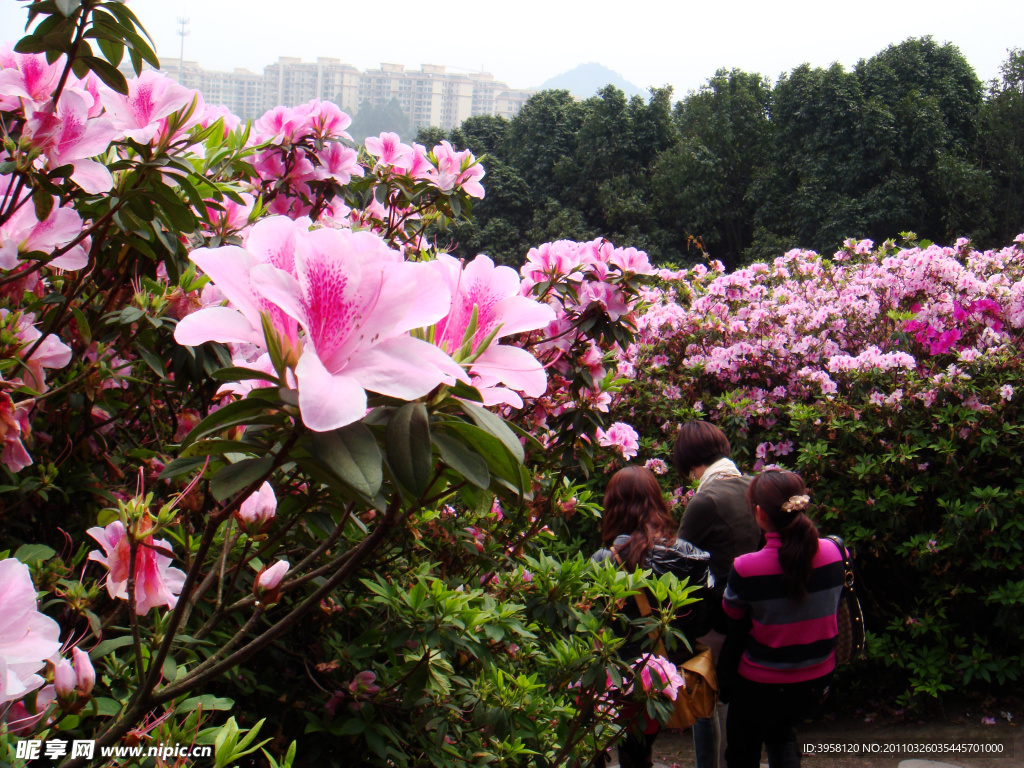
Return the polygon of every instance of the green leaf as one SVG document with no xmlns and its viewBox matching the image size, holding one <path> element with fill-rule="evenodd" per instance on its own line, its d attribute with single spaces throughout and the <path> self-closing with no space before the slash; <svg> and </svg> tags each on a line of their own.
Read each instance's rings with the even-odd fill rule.
<svg viewBox="0 0 1024 768">
<path fill-rule="evenodd" d="M 102 697 L 97 697 L 90 702 L 95 705 L 95 711 L 97 715 L 108 717 L 117 715 L 121 710 L 121 704 L 114 699 Z"/>
<path fill-rule="evenodd" d="M 190 473 L 195 470 L 202 467 L 206 462 L 205 457 L 179 457 L 170 462 L 159 475 L 159 479 L 172 479 L 182 475 Z"/>
<path fill-rule="evenodd" d="M 366 425 L 357 422 L 330 432 L 312 433 L 310 440 L 313 458 L 339 479 L 363 495 L 371 498 L 379 492 L 383 479 L 381 452 L 372 432 Z"/>
<path fill-rule="evenodd" d="M 253 398 L 248 398 L 227 405 L 213 412 L 196 425 L 182 443 L 183 448 L 187 446 L 208 434 L 226 429 L 231 426 L 244 423 L 250 423 L 255 414 L 267 407 L 267 403 Z"/>
<path fill-rule="evenodd" d="M 128 91 L 127 82 L 123 74 L 113 65 L 105 60 L 95 56 L 86 56 L 79 60 L 85 62 L 90 70 L 94 72 L 104 83 L 114 90 L 123 95 L 127 95 Z"/>
<path fill-rule="evenodd" d="M 226 698 L 219 698 L 211 694 L 206 694 L 200 696 L 191 698 L 176 707 L 176 712 L 182 714 L 190 712 L 201 708 L 203 712 L 216 711 L 230 711 L 234 706 L 234 700 Z"/>
<path fill-rule="evenodd" d="M 124 636 L 102 641 L 89 652 L 90 659 L 100 659 L 118 649 L 132 644 L 133 640 L 131 636 Z"/>
<path fill-rule="evenodd" d="M 392 415 L 386 431 L 386 447 L 389 464 L 397 480 L 414 496 L 418 497 L 426 491 L 432 475 L 433 464 L 429 417 L 425 405 L 417 402 L 405 404 Z"/>
<path fill-rule="evenodd" d="M 280 380 L 276 375 L 257 370 L 241 367 L 229 367 L 214 372 L 211 377 L 216 380 L 229 381 L 264 380 L 280 385 Z"/>
<path fill-rule="evenodd" d="M 468 416 L 481 428 L 498 438 L 508 449 L 518 462 L 523 463 L 525 456 L 523 447 L 518 438 L 504 420 L 487 410 L 466 401 L 458 401 L 461 409 Z"/>
<path fill-rule="evenodd" d="M 15 558 L 23 563 L 28 564 L 45 562 L 56 555 L 56 551 L 48 546 L 40 544 L 24 544 L 18 548 L 14 554 Z"/>
<path fill-rule="evenodd" d="M 264 451 L 261 447 L 253 444 L 239 441 L 222 439 L 209 439 L 197 441 L 185 448 L 181 453 L 181 457 L 207 456 L 222 455 L 232 453 L 248 454 L 257 456 Z"/>
<path fill-rule="evenodd" d="M 229 465 L 220 470 L 211 481 L 211 492 L 218 501 L 224 501 L 236 493 L 248 487 L 253 483 L 268 474 L 274 465 L 274 457 L 264 457 L 260 458 L 244 459 L 234 464 Z"/>
<path fill-rule="evenodd" d="M 36 218 L 41 222 L 48 218 L 52 211 L 54 203 L 53 196 L 45 190 L 41 188 L 36 188 L 33 192 L 32 197 Z"/>
<path fill-rule="evenodd" d="M 521 470 L 521 465 L 509 451 L 504 443 L 492 434 L 476 426 L 462 422 L 451 421 L 436 424 L 435 429 L 449 433 L 469 450 L 485 460 L 491 473 L 511 484 L 520 494 L 524 488 Z"/>
<path fill-rule="evenodd" d="M 442 461 L 448 466 L 478 488 L 485 489 L 489 487 L 491 480 L 486 460 L 455 438 L 435 430 L 430 437 L 438 448 Z"/>
<path fill-rule="evenodd" d="M 149 367 L 162 379 L 166 378 L 166 372 L 162 359 L 150 349 L 142 344 L 135 344 L 134 347 Z"/>
</svg>

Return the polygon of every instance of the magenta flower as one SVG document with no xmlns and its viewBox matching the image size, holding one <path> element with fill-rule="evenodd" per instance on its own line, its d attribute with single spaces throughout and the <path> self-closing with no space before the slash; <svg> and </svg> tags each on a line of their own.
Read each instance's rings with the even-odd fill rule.
<svg viewBox="0 0 1024 768">
<path fill-rule="evenodd" d="M 353 149 L 335 142 L 329 144 L 325 149 L 316 155 L 322 164 L 314 170 L 317 179 L 323 179 L 330 178 L 342 185 L 348 184 L 353 176 L 360 177 L 364 176 L 364 170 L 358 161 L 358 153 Z"/>
<path fill-rule="evenodd" d="M 348 687 L 351 694 L 357 697 L 368 697 L 374 695 L 380 690 L 379 686 L 375 685 L 376 676 L 374 672 L 365 670 L 356 674 L 350 683 Z"/>
<path fill-rule="evenodd" d="M 20 698 L 43 685 L 44 679 L 36 673 L 44 666 L 46 660 L 58 653 L 60 646 L 60 629 L 56 622 L 38 611 L 35 587 L 29 572 L 28 566 L 13 558 L 0 560 L 0 628 L 0 705 Z"/>
<path fill-rule="evenodd" d="M 482 199 L 485 193 L 484 189 L 479 180 L 485 175 L 485 169 L 479 163 L 469 150 L 456 153 L 449 142 L 445 140 L 433 148 L 433 154 L 437 161 L 438 171 L 437 186 L 444 192 L 449 192 L 459 187 L 469 196 Z"/>
<path fill-rule="evenodd" d="M 596 436 L 600 446 L 616 448 L 626 460 L 637 456 L 639 445 L 637 432 L 629 425 L 622 422 L 614 422 L 607 431 L 601 428 L 596 431 Z"/>
<path fill-rule="evenodd" d="M 642 665 L 640 673 L 643 690 L 652 693 L 662 693 L 672 700 L 676 700 L 679 688 L 685 688 L 685 680 L 679 673 L 676 666 L 663 657 L 650 654 L 646 654 L 638 660 L 638 664 Z"/>
<path fill-rule="evenodd" d="M 161 606 L 174 607 L 185 580 L 185 574 L 179 569 L 170 567 L 171 558 L 163 552 L 171 550 L 168 541 L 147 537 L 138 544 L 135 566 L 136 614 L 145 615 L 151 608 Z M 123 523 L 115 520 L 104 528 L 94 527 L 87 530 L 87 534 L 96 540 L 104 550 L 103 554 L 96 550 L 91 551 L 87 559 L 102 563 L 108 570 L 106 585 L 111 598 L 128 599 L 127 583 L 129 575 L 130 555 L 129 541 Z"/>
</svg>

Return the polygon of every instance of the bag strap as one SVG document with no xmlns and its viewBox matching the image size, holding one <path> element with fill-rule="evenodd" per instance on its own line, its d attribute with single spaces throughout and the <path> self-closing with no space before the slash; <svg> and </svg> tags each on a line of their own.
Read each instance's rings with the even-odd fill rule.
<svg viewBox="0 0 1024 768">
<path fill-rule="evenodd" d="M 829 540 L 837 547 L 843 563 L 844 571 L 844 587 L 851 590 L 854 588 L 854 574 L 851 562 L 843 539 L 838 536 L 831 535 L 826 537 Z"/>
</svg>

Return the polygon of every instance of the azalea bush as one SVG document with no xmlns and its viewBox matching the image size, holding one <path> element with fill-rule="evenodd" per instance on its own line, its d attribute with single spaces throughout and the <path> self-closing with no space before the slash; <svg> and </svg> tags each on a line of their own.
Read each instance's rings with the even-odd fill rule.
<svg viewBox="0 0 1024 768">
<path fill-rule="evenodd" d="M 849 241 L 830 257 L 800 250 L 726 274 L 718 265 L 661 273 L 662 283 L 647 293 L 650 309 L 640 317 L 638 342 L 627 349 L 619 368 L 636 375 L 618 412 L 643 434 L 639 456 L 656 464 L 668 458 L 677 423 L 698 417 L 718 423 L 731 439 L 736 459 L 750 471 L 777 465 L 801 472 L 814 492 L 818 523 L 823 532 L 843 535 L 854 551 L 859 590 L 869 628 L 868 663 L 889 668 L 904 703 L 921 703 L 948 692 L 1019 681 L 1024 596 L 1021 572 L 1024 539 L 1021 407 L 1024 354 L 1024 235 L 1002 250 L 978 251 L 965 239 L 949 247 L 915 241 L 910 233 L 902 244 Z"/>
<path fill-rule="evenodd" d="M 671 649 L 687 642 L 667 625 L 675 610 L 693 600 L 690 587 L 589 564 L 599 507 L 580 477 L 636 451 L 635 433 L 604 418 L 622 383 L 614 360 L 632 340 L 651 268 L 644 253 L 603 242 L 543 244 L 520 274 L 481 255 L 462 262 L 443 251 L 444 233 L 485 194 L 480 159 L 443 141 L 430 149 L 386 133 L 356 147 L 345 132 L 350 118 L 328 101 L 273 109 L 250 126 L 142 64 L 158 64 L 137 17 L 118 1 L 28 2 L 28 35 L 0 52 L 0 499 L 0 596 L 0 738 L 11 762 L 26 737 L 56 743 L 95 738 L 98 745 L 212 745 L 217 766 L 246 758 L 266 765 L 381 764 L 581 765 L 622 736 L 642 707 L 652 717 L 666 717 L 680 681 L 668 661 L 647 655 L 631 665 L 615 654 L 631 627 L 618 609 L 626 596 L 646 584 L 666 610 L 632 627 L 643 636 L 660 625 Z M 50 756 L 74 767 L 89 759 L 66 751 Z M 127 57 L 137 74 L 127 79 L 116 67 Z"/>
</svg>

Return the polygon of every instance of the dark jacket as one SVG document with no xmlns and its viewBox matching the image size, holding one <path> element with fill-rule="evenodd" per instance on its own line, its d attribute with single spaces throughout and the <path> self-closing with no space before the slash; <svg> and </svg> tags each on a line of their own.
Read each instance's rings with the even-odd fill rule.
<svg viewBox="0 0 1024 768">
<path fill-rule="evenodd" d="M 711 558 L 709 553 L 678 537 L 673 544 L 667 546 L 658 544 L 652 547 L 639 566 L 646 570 L 651 570 L 657 578 L 669 572 L 681 580 L 687 578 L 690 585 L 697 585 L 701 588 L 692 596 L 699 598 L 699 602 L 686 606 L 673 622 L 673 627 L 685 633 L 691 643 L 709 629 L 712 615 L 716 611 L 718 598 L 721 589 L 715 590 L 715 581 L 710 566 Z M 633 638 L 622 648 L 622 655 L 627 658 L 640 656 L 643 638 Z M 629 599 L 622 610 L 628 618 L 635 619 L 641 615 L 635 600 Z M 610 549 L 600 549 L 590 558 L 597 563 L 613 557 Z M 630 536 L 624 535 L 616 538 L 613 545 L 617 551 L 628 545 Z M 648 593 L 648 600 L 652 608 L 657 609 L 652 597 Z"/>
<path fill-rule="evenodd" d="M 737 556 L 759 550 L 762 545 L 762 532 L 748 506 L 745 495 L 752 478 L 745 476 L 718 477 L 694 496 L 686 506 L 677 536 L 710 553 L 711 571 L 714 575 L 719 595 L 724 590 L 733 561 Z"/>
</svg>

